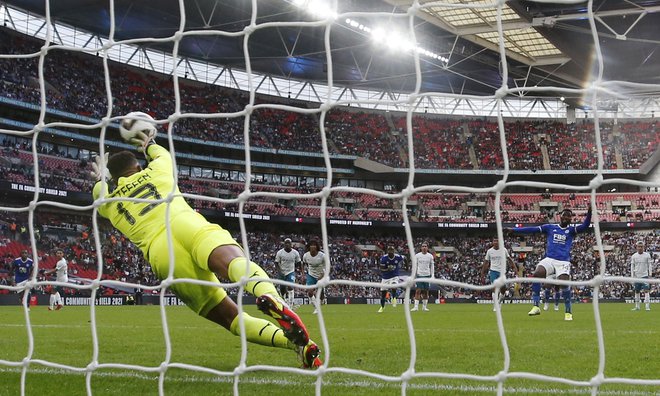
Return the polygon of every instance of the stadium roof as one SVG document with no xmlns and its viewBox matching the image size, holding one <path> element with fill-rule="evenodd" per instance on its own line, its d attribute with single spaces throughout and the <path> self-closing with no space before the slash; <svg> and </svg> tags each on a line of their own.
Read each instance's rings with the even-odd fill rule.
<svg viewBox="0 0 660 396">
<path fill-rule="evenodd" d="M 501 12 L 508 60 L 509 87 L 550 86 L 581 88 L 594 76 L 597 64 L 585 3 L 568 5 L 518 1 L 507 3 Z M 490 96 L 501 84 L 501 67 L 497 50 L 497 29 L 494 9 L 481 8 L 487 1 L 445 0 L 443 5 L 422 5 L 413 21 L 422 75 L 421 88 L 422 92 L 447 92 Z M 415 69 L 412 55 L 393 48 L 391 36 L 386 37 L 384 46 L 375 45 L 371 32 L 378 28 L 389 34 L 398 31 L 402 37 L 412 38 L 405 12 L 412 0 L 338 0 L 336 11 L 340 14 L 331 30 L 332 66 L 335 85 L 372 88 L 396 92 L 411 92 L 415 86 Z M 595 0 L 593 10 L 605 64 L 604 79 L 651 83 L 658 82 L 659 55 L 655 52 L 660 42 L 660 1 Z M 275 76 L 308 81 L 326 81 L 328 64 L 324 44 L 324 26 L 312 23 L 304 26 L 273 26 L 254 30 L 250 35 L 248 46 L 253 70 Z M 240 32 L 251 23 L 252 2 L 244 0 L 185 0 L 186 31 L 199 30 L 200 34 L 184 36 L 178 52 L 184 56 L 241 69 L 246 67 L 243 54 L 243 35 L 205 35 L 209 29 Z M 140 1 L 136 0 L 115 0 L 116 40 L 143 37 L 163 38 L 173 35 L 180 26 L 179 0 Z M 58 0 L 50 2 L 50 16 L 57 21 L 105 36 L 110 32 L 108 1 L 92 0 Z M 303 21 L 309 22 L 320 21 L 305 7 L 323 0 L 258 0 L 257 23 Z M 9 0 L 6 4 L 42 15 L 45 13 L 43 0 Z M 172 43 L 144 43 L 149 46 L 171 51 Z"/>
</svg>

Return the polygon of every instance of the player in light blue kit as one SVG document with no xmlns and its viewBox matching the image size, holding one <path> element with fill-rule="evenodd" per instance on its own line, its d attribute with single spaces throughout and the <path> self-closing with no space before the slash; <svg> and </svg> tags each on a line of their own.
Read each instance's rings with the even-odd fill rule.
<svg viewBox="0 0 660 396">
<path fill-rule="evenodd" d="M 570 280 L 570 251 L 575 236 L 579 233 L 588 230 L 591 222 L 591 208 L 589 208 L 586 216 L 581 224 L 574 226 L 570 226 L 573 216 L 573 212 L 568 209 L 564 209 L 561 213 L 560 220 L 560 224 L 545 224 L 541 226 L 516 228 L 504 230 L 507 235 L 514 234 L 526 234 L 543 233 L 547 235 L 546 256 L 537 266 L 533 275 L 536 278 L 543 278 L 555 274 L 559 280 Z M 531 316 L 540 315 L 541 311 L 539 307 L 540 301 L 540 297 L 541 283 L 532 283 L 532 291 L 533 307 L 528 314 Z M 565 305 L 565 320 L 572 321 L 571 296 L 571 287 L 567 286 L 562 289 Z"/>
<path fill-rule="evenodd" d="M 394 246 L 390 245 L 387 249 L 387 254 L 381 257 L 379 268 L 381 275 L 383 285 L 391 285 L 399 283 L 399 271 L 404 263 L 404 259 L 402 255 L 396 254 Z M 382 314 L 384 308 L 388 291 L 391 293 L 391 303 L 394 308 L 396 305 L 396 288 L 381 287 L 381 306 L 378 312 Z"/>
</svg>

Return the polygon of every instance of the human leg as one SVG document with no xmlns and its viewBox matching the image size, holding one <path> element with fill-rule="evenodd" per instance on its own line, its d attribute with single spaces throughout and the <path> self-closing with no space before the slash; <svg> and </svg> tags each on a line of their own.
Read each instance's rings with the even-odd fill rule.
<svg viewBox="0 0 660 396">
<path fill-rule="evenodd" d="M 381 289 L 381 300 L 380 298 L 381 312 L 383 311 L 387 299 L 387 295 L 388 293 L 387 289 Z"/>
<path fill-rule="evenodd" d="M 308 289 L 307 293 L 310 300 L 312 306 L 314 307 L 313 314 L 316 314 L 318 311 L 318 305 L 319 307 L 321 300 L 322 302 L 322 298 L 318 300 L 316 298 L 316 290 L 314 289 Z M 307 273 L 306 277 L 306 285 L 308 286 L 312 286 L 317 284 L 319 280 Z M 323 291 L 321 291 L 321 296 L 323 293 Z"/>
<path fill-rule="evenodd" d="M 428 308 L 429 290 L 427 287 L 426 289 L 422 289 L 421 295 L 422 301 L 423 306 L 422 307 L 423 311 L 427 311 L 429 310 Z"/>
<path fill-rule="evenodd" d="M 547 311 L 549 307 L 550 290 L 550 286 L 548 285 L 544 285 L 543 296 L 544 307 L 543 308 L 544 311 Z"/>
<path fill-rule="evenodd" d="M 572 294 L 572 289 L 570 286 L 566 286 L 562 288 L 562 295 L 564 299 L 565 305 L 565 313 L 570 314 L 572 314 L 572 300 L 571 302 Z M 565 280 L 569 280 L 570 278 L 568 274 L 563 274 L 559 276 L 558 275 L 558 279 Z"/>
<path fill-rule="evenodd" d="M 533 306 L 528 315 L 533 316 L 540 314 L 540 294 L 542 283 L 533 283 L 531 288 L 532 290 L 532 296 Z M 533 274 L 533 278 L 545 278 L 548 274 L 548 267 L 553 268 L 547 264 L 549 264 L 546 257 L 537 266 Z"/>
<path fill-rule="evenodd" d="M 414 299 L 414 307 L 410 310 L 413 311 L 417 311 L 419 307 L 419 303 L 421 294 L 421 290 L 418 288 L 417 287 L 415 292 Z"/>
<path fill-rule="evenodd" d="M 537 266 L 533 274 L 533 278 L 539 278 L 544 279 L 548 276 L 554 274 L 554 269 L 552 265 L 552 259 L 544 258 Z M 540 306 L 540 293 L 542 285 L 541 283 L 532 283 L 532 298 L 535 306 Z"/>
<path fill-rule="evenodd" d="M 644 297 L 645 309 L 646 311 L 650 311 L 650 285 L 647 283 L 643 283 L 642 286 L 642 291 L 644 291 Z"/>
</svg>

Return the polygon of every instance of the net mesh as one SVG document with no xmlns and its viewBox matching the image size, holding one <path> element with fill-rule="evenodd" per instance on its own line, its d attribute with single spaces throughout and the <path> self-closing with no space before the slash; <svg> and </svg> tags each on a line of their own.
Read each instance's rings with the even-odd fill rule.
<svg viewBox="0 0 660 396">
<path fill-rule="evenodd" d="M 623 82 L 607 82 L 602 79 L 604 67 L 591 0 L 587 5 L 597 62 L 595 78 L 585 89 L 570 89 L 554 87 L 508 87 L 509 75 L 502 25 L 503 1 L 468 4 L 435 2 L 422 4 L 415 2 L 409 8 L 386 16 L 406 20 L 410 34 L 415 42 L 415 18 L 423 9 L 440 6 L 455 9 L 496 10 L 499 51 L 501 59 L 502 86 L 485 99 L 497 100 L 497 121 L 504 166 L 502 179 L 493 186 L 479 189 L 452 185 L 415 185 L 415 161 L 409 161 L 407 185 L 403 190 L 390 193 L 364 188 L 333 186 L 333 171 L 325 127 L 327 114 L 333 108 L 348 105 L 355 100 L 339 101 L 333 99 L 334 89 L 331 33 L 336 19 L 374 15 L 357 12 L 332 16 L 310 22 L 285 23 L 281 22 L 257 23 L 259 7 L 257 0 L 251 0 L 251 21 L 242 31 L 232 32 L 219 30 L 187 31 L 184 1 L 179 0 L 180 24 L 178 31 L 170 37 L 115 41 L 115 6 L 110 0 L 110 40 L 94 50 L 103 58 L 105 90 L 108 103 L 113 103 L 108 51 L 118 44 L 172 42 L 174 110 L 167 119 L 157 120 L 161 124 L 167 124 L 167 148 L 174 155 L 174 125 L 184 118 L 244 118 L 243 131 L 245 163 L 245 188 L 235 199 L 223 199 L 194 194 L 181 194 L 187 198 L 229 204 L 238 204 L 238 213 L 243 214 L 247 203 L 255 197 L 320 198 L 320 219 L 326 219 L 330 194 L 345 192 L 370 194 L 383 199 L 400 201 L 406 240 L 410 252 L 415 252 L 407 205 L 414 193 L 442 191 L 494 193 L 498 240 L 502 243 L 501 193 L 508 187 L 517 186 L 558 189 L 591 193 L 590 205 L 596 208 L 596 190 L 606 184 L 628 183 L 643 187 L 653 184 L 626 179 L 604 179 L 598 104 L 600 97 L 622 97 L 621 90 L 648 89 Z M 460 373 L 416 371 L 417 344 L 410 310 L 404 310 L 411 350 L 408 369 L 396 377 L 357 369 L 325 365 L 315 371 L 275 366 L 251 366 L 247 364 L 248 351 L 245 337 L 241 337 L 241 359 L 234 371 L 224 371 L 172 361 L 172 348 L 165 299 L 168 286 L 178 282 L 205 283 L 190 279 L 173 279 L 173 266 L 159 287 L 140 286 L 145 290 L 159 290 L 161 301 L 160 309 L 165 347 L 165 356 L 160 365 L 154 367 L 119 363 L 100 363 L 96 308 L 94 304 L 90 304 L 93 356 L 87 367 L 78 367 L 34 358 L 34 335 L 27 304 L 24 300 L 25 321 L 29 345 L 26 356 L 20 361 L 0 360 L 0 365 L 21 369 L 21 394 L 25 394 L 28 369 L 36 364 L 49 368 L 86 374 L 86 394 L 93 394 L 92 378 L 99 369 L 114 368 L 159 374 L 158 393 L 165 394 L 164 384 L 168 370 L 176 368 L 215 375 L 233 381 L 235 394 L 239 394 L 239 385 L 244 374 L 258 370 L 303 374 L 316 380 L 315 393 L 322 394 L 325 376 L 331 373 L 345 373 L 398 384 L 405 395 L 411 381 L 421 378 L 462 379 L 495 384 L 497 395 L 505 392 L 504 384 L 507 379 L 519 378 L 563 384 L 589 389 L 596 395 L 603 384 L 660 385 L 660 380 L 646 380 L 631 378 L 614 378 L 605 376 L 606 351 L 600 317 L 599 288 L 604 282 L 635 282 L 629 277 L 605 277 L 605 261 L 598 215 L 595 210 L 594 227 L 600 259 L 600 273 L 588 281 L 554 281 L 555 284 L 593 287 L 595 323 L 598 348 L 598 370 L 589 381 L 580 381 L 533 372 L 510 372 L 510 354 L 503 320 L 498 304 L 496 319 L 503 351 L 503 363 L 499 374 L 488 376 Z M 509 161 L 504 123 L 501 113 L 504 97 L 523 91 L 528 92 L 552 92 L 569 95 L 582 95 L 590 100 L 594 119 L 598 166 L 590 183 L 582 186 L 528 181 L 509 181 Z M 286 194 L 255 191 L 251 185 L 251 114 L 262 109 L 275 109 L 319 116 L 320 136 L 324 165 L 326 169 L 326 186 L 317 192 L 308 194 Z M 254 34 L 263 29 L 286 25 L 323 27 L 327 68 L 327 90 L 323 103 L 306 108 L 270 103 L 258 103 L 253 78 L 249 45 Z M 179 84 L 179 49 L 182 38 L 196 34 L 242 37 L 249 96 L 248 104 L 239 112 L 208 114 L 182 112 Z M 46 128 L 101 129 L 99 151 L 102 157 L 105 152 L 104 142 L 110 124 L 120 120 L 113 113 L 113 106 L 108 106 L 106 116 L 95 124 L 63 122 L 46 122 L 46 89 L 44 75 L 44 63 L 50 52 L 55 50 L 82 51 L 79 47 L 54 45 L 49 0 L 45 2 L 46 17 L 44 45 L 38 53 L 22 55 L 39 59 L 40 112 L 38 121 L 30 131 L 0 129 L 1 133 L 32 137 L 35 189 L 33 198 L 28 206 L 18 208 L 2 206 L 0 211 L 28 213 L 33 257 L 37 257 L 34 223 L 35 210 L 41 206 L 52 206 L 74 211 L 83 211 L 91 208 L 44 200 L 40 187 L 37 141 Z M 427 97 L 463 98 L 468 96 L 421 91 L 420 54 L 412 51 L 417 78 L 414 91 L 402 100 L 372 100 L 406 108 L 407 156 L 415 159 L 412 116 L 418 105 Z M 102 280 L 103 264 L 99 259 L 97 279 L 87 285 L 61 284 L 57 282 L 36 282 L 36 275 L 23 287 L 30 289 L 45 285 L 57 285 L 92 291 L 92 302 L 101 285 L 141 286 L 112 280 Z M 475 290 L 489 290 L 518 282 L 539 282 L 535 279 L 500 279 L 491 286 L 481 286 L 448 280 L 436 279 L 431 282 L 444 287 L 457 287 Z M 318 317 L 325 362 L 333 360 L 333 345 L 329 343 L 323 313 Z M 324 277 L 317 286 L 354 285 L 381 288 L 381 283 L 351 281 Z M 102 197 L 93 203 L 93 224 L 97 257 L 103 257 L 98 228 L 97 209 L 109 199 Z M 248 246 L 247 228 L 244 217 L 239 215 L 242 246 Z M 329 246 L 327 221 L 321 221 L 322 245 Z M 225 286 L 239 288 L 239 296 L 243 295 L 246 279 Z M 161 200 L 169 206 L 175 195 L 173 191 Z M 403 286 L 409 289 L 414 286 L 412 276 Z M 552 1 L 557 4 L 574 4 L 582 1 Z M 21 291 L 22 287 L 0 286 L 11 291 Z M 21 56 L 1 54 L 0 58 L 11 59 Z M 174 262 L 171 242 L 169 246 L 170 263 Z M 326 273 L 330 273 L 330 260 L 326 257 Z M 170 223 L 166 220 L 168 237 L 171 241 Z M 411 303 L 407 292 L 404 305 Z M 242 310 L 243 299 L 239 298 L 238 303 Z M 417 263 L 413 262 L 413 274 Z"/>
</svg>

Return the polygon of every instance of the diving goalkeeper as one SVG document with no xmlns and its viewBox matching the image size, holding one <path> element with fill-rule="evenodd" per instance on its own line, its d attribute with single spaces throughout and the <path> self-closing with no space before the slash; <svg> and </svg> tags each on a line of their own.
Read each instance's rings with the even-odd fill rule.
<svg viewBox="0 0 660 396">
<path fill-rule="evenodd" d="M 268 278 L 267 274 L 255 263 L 247 260 L 241 247 L 226 230 L 215 224 L 210 223 L 200 214 L 191 208 L 181 196 L 175 196 L 168 205 L 165 201 L 151 203 L 120 200 L 102 201 L 98 208 L 100 215 L 109 219 L 113 225 L 142 250 L 154 273 L 161 281 L 168 276 L 170 263 L 166 220 L 170 224 L 174 262 L 173 279 L 188 278 L 215 283 L 217 287 L 190 283 L 175 283 L 168 286 L 187 306 L 201 316 L 222 326 L 235 335 L 240 335 L 238 307 L 221 286 L 218 276 L 236 282 L 243 276 L 250 278 Z M 92 174 L 98 181 L 92 190 L 95 202 L 106 188 L 103 198 L 136 198 L 160 201 L 171 193 L 180 194 L 178 187 L 174 184 L 173 163 L 168 151 L 154 142 L 156 128 L 152 118 L 142 112 L 139 118 L 151 120 L 150 127 L 136 133 L 134 137 L 127 141 L 145 154 L 149 165 L 143 170 L 132 151 L 120 151 L 107 158 L 96 157 Z M 248 280 L 244 289 L 256 297 L 258 308 L 278 321 L 280 328 L 265 319 L 253 317 L 242 311 L 247 342 L 269 346 L 296 350 L 304 368 L 320 367 L 319 348 L 310 338 L 302 320 L 284 303 L 272 282 L 261 280 Z M 107 193 L 108 183 L 101 181 L 102 173 L 109 174 L 117 188 Z"/>
</svg>

